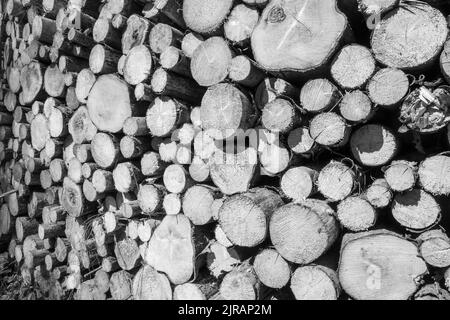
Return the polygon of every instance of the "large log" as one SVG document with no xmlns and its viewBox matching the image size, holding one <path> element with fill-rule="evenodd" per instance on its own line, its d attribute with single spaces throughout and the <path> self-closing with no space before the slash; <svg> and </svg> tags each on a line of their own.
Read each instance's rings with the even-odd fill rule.
<svg viewBox="0 0 450 320">
<path fill-rule="evenodd" d="M 251 40 L 252 50 L 256 60 L 260 66 L 269 71 L 295 72 L 301 75 L 315 71 L 322 72 L 333 55 L 348 35 L 349 26 L 345 15 L 337 9 L 336 0 L 314 1 L 300 0 L 280 1 L 270 1 L 265 8 L 257 26 L 252 34 Z"/>
</svg>

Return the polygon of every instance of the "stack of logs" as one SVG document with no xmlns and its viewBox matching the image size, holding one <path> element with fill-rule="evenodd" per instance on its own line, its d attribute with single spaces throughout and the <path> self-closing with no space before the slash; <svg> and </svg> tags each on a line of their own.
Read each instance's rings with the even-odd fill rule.
<svg viewBox="0 0 450 320">
<path fill-rule="evenodd" d="M 450 294 L 450 240 L 445 228 L 449 229 L 450 163 L 449 145 L 450 97 L 450 44 L 447 40 L 449 5 L 442 1 L 330 0 L 1 0 L 0 177 L 0 262 L 15 260 L 24 282 L 39 287 L 47 299 L 62 299 L 73 293 L 77 299 L 409 299 L 447 299 Z"/>
</svg>

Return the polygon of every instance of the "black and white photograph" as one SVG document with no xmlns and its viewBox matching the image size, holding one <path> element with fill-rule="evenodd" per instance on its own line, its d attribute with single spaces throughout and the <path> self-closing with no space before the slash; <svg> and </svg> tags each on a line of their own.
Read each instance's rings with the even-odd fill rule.
<svg viewBox="0 0 450 320">
<path fill-rule="evenodd" d="M 450 0 L 0 0 L 0 301 L 0 306 L 7 301 L 108 301 L 112 308 L 115 300 L 152 300 L 161 302 L 144 306 L 181 319 L 266 318 L 305 306 L 307 301 L 346 300 L 450 300 Z M 164 305 L 160 300 L 179 300 Z M 57 313 L 63 318 L 70 310 Z"/>
</svg>

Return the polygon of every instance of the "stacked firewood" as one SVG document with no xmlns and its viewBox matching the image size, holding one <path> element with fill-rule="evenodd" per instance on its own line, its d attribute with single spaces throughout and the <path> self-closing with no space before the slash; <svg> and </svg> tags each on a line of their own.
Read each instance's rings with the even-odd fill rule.
<svg viewBox="0 0 450 320">
<path fill-rule="evenodd" d="M 14 260 L 25 282 L 39 287 L 48 299 L 61 299 L 73 293 L 76 299 L 299 299 L 445 299 L 450 287 L 450 250 L 448 201 L 450 194 L 450 86 L 450 45 L 446 15 L 450 13 L 450 5 L 439 1 L 333 0 L 1 0 L 0 177 L 0 262 Z"/>
</svg>

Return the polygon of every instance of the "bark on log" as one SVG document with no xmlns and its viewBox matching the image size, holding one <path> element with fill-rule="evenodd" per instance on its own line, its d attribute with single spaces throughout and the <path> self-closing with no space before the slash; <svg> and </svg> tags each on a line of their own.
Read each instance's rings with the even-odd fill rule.
<svg viewBox="0 0 450 320">
<path fill-rule="evenodd" d="M 121 41 L 122 45 L 122 51 L 124 55 L 128 54 L 131 49 L 136 46 L 143 45 L 148 39 L 148 34 L 150 30 L 150 24 L 148 20 L 136 14 L 132 14 L 127 20 L 127 25 L 126 29 L 122 35 Z"/>
<path fill-rule="evenodd" d="M 117 64 L 121 56 L 120 53 L 113 50 L 108 47 L 99 44 L 94 46 L 90 52 L 89 59 L 89 66 L 94 74 L 105 74 L 114 73 L 117 69 Z"/>
</svg>

